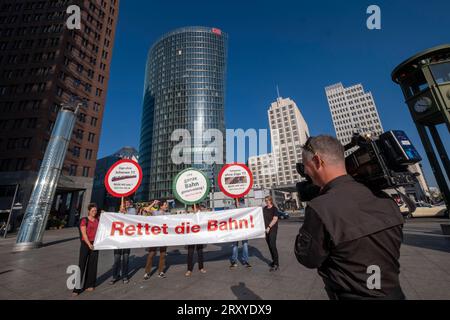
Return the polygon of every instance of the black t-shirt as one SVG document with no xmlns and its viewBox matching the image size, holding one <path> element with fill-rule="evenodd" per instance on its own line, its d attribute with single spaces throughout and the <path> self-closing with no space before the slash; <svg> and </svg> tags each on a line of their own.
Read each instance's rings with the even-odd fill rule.
<svg viewBox="0 0 450 320">
<path fill-rule="evenodd" d="M 264 220 L 265 222 L 265 227 L 267 228 L 273 219 L 274 216 L 278 216 L 278 209 L 274 206 L 271 207 L 273 208 L 268 208 L 266 205 L 263 209 Z M 277 228 L 278 224 L 278 220 L 277 223 L 271 228 Z"/>
</svg>

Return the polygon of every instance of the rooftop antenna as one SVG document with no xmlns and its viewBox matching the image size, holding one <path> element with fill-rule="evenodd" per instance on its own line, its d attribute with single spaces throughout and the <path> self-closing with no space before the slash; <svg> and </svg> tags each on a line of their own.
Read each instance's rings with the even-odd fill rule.
<svg viewBox="0 0 450 320">
<path fill-rule="evenodd" d="M 279 89 L 278 85 L 276 85 L 277 95 L 277 104 L 279 107 L 279 103 L 281 99 L 279 91 Z"/>
</svg>

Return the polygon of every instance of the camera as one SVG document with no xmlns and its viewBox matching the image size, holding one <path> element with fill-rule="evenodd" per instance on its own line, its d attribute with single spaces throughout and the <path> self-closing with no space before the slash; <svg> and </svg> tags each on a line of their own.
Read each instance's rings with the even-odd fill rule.
<svg viewBox="0 0 450 320">
<path fill-rule="evenodd" d="M 387 189 L 395 189 L 416 184 L 416 174 L 409 171 L 407 166 L 419 163 L 422 159 L 404 131 L 398 130 L 393 130 L 381 134 L 377 139 L 373 138 L 369 135 L 354 134 L 350 143 L 344 146 L 345 152 L 352 152 L 346 156 L 345 160 L 347 172 L 357 181 L 363 184 L 377 194 Z M 297 184 L 297 190 L 301 201 L 310 201 L 315 197 L 319 195 L 320 188 L 313 185 L 311 178 L 307 176 L 302 163 L 297 163 L 297 171 L 305 180 Z"/>
</svg>

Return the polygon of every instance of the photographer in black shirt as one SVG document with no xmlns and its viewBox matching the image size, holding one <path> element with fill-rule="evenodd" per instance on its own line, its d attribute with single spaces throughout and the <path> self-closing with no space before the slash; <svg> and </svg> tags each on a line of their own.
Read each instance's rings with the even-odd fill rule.
<svg viewBox="0 0 450 320">
<path fill-rule="evenodd" d="M 295 254 L 299 262 L 309 268 L 316 268 L 323 279 L 327 293 L 332 300 L 357 299 L 405 299 L 399 281 L 399 260 L 402 237 L 403 219 L 395 201 L 387 196 L 375 195 L 365 186 L 357 182 L 347 174 L 344 157 L 344 149 L 338 140 L 330 136 L 310 137 L 304 147 L 302 158 L 305 172 L 316 186 L 320 188 L 319 195 L 309 202 L 305 212 L 305 220 L 295 241 Z"/>
</svg>

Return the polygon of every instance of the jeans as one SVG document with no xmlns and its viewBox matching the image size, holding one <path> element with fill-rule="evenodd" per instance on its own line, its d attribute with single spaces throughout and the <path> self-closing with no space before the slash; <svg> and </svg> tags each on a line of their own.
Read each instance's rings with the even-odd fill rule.
<svg viewBox="0 0 450 320">
<path fill-rule="evenodd" d="M 243 263 L 249 262 L 248 261 L 249 256 L 248 251 L 248 240 L 244 240 L 242 241 L 243 253 L 242 257 L 243 259 Z M 232 251 L 231 262 L 237 262 L 238 260 L 238 248 L 239 242 L 236 242 L 232 244 Z"/>
<path fill-rule="evenodd" d="M 121 270 L 121 275 L 123 279 L 128 279 L 128 269 L 129 259 L 130 249 L 115 249 L 114 252 L 113 276 L 114 281 L 115 280 L 119 280 L 120 278 L 120 272 Z"/>
</svg>

